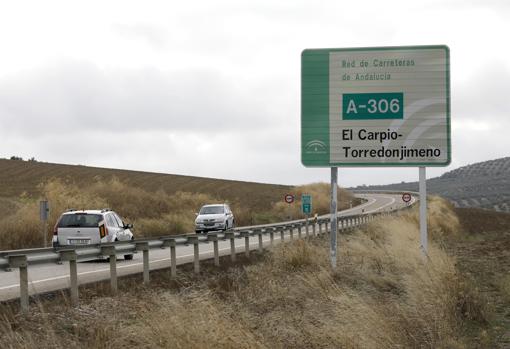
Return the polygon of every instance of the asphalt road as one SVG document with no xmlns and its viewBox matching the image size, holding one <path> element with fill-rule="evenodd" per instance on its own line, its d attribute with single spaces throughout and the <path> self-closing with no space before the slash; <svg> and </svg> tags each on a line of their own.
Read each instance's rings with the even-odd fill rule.
<svg viewBox="0 0 510 349">
<path fill-rule="evenodd" d="M 29 293 L 33 295 L 68 288 L 70 284 L 68 262 L 61 264 L 48 264 L 29 266 L 28 270 L 29 284 Z M 357 196 L 368 200 L 361 205 L 339 212 L 340 216 L 371 213 L 394 210 L 405 205 L 402 200 L 401 195 L 393 194 L 355 194 Z M 109 279 L 110 272 L 109 263 L 102 261 L 94 261 L 78 263 L 78 275 L 79 285 Z M 19 298 L 19 271 L 15 269 L 9 272 L 0 271 L 0 302 L 12 299 Z M 153 249 L 149 250 L 150 270 L 170 268 L 170 249 L 166 249 Z M 117 275 L 122 276 L 142 272 L 142 253 L 134 255 L 133 260 L 128 261 L 120 259 L 117 264 Z M 176 247 L 178 265 L 193 262 L 193 245 Z M 200 259 L 213 258 L 213 243 L 200 244 Z M 230 255 L 230 241 L 219 241 L 219 255 Z M 244 252 L 244 239 L 235 239 L 237 253 Z M 258 237 L 251 237 L 250 242 L 250 249 L 258 249 Z M 280 242 L 280 234 L 275 234 L 274 239 L 275 244 Z M 269 245 L 269 236 L 264 236 L 264 245 Z M 289 239 L 290 232 L 286 232 L 286 239 Z"/>
</svg>

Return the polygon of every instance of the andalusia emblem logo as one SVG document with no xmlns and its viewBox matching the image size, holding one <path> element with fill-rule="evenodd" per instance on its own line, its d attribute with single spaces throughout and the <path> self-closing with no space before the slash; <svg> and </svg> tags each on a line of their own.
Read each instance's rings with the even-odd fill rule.
<svg viewBox="0 0 510 349">
<path fill-rule="evenodd" d="M 313 140 L 306 143 L 305 148 L 305 153 L 310 154 L 323 154 L 327 153 L 327 147 L 325 143 L 319 140 Z"/>
</svg>

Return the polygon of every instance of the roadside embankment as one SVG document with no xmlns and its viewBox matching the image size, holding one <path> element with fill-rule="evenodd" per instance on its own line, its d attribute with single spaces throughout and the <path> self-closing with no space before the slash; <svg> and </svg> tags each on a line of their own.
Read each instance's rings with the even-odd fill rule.
<svg viewBox="0 0 510 349">
<path fill-rule="evenodd" d="M 141 287 L 139 277 L 120 280 L 121 293 L 114 297 L 107 294 L 108 285 L 82 288 L 80 307 L 73 309 L 66 304 L 68 298 L 59 296 L 40 301 L 38 306 L 27 318 L 16 314 L 15 305 L 6 305 L 1 310 L 3 320 L 0 325 L 0 347 L 45 347 L 66 348 L 73 347 L 206 348 L 469 348 L 473 345 L 465 334 L 465 327 L 482 332 L 487 323 L 487 310 L 478 290 L 458 273 L 454 259 L 447 254 L 438 241 L 447 234 L 454 234 L 458 221 L 448 205 L 436 210 L 433 206 L 442 201 L 431 201 L 430 229 L 437 232 L 430 244 L 429 257 L 424 257 L 419 249 L 419 231 L 413 211 L 398 216 L 377 220 L 359 230 L 341 235 L 338 269 L 332 270 L 329 265 L 328 238 L 314 238 L 284 243 L 263 254 L 254 253 L 250 261 L 242 258 L 240 264 L 231 264 L 222 259 L 222 269 L 205 266 L 200 276 L 194 276 L 190 268 L 181 272 L 176 280 L 169 280 L 167 271 L 153 272 L 150 288 Z"/>
</svg>

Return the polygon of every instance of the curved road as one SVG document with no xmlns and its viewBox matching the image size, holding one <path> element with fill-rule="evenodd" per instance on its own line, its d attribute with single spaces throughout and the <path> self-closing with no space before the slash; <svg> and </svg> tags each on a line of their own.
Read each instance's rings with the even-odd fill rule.
<svg viewBox="0 0 510 349">
<path fill-rule="evenodd" d="M 69 288 L 70 283 L 69 276 L 69 267 L 68 262 L 61 264 L 46 264 L 29 266 L 28 271 L 30 295 Z M 361 205 L 339 212 L 339 216 L 355 215 L 395 210 L 404 206 L 400 194 L 387 194 L 354 194 L 358 197 L 368 200 Z M 95 261 L 78 263 L 78 275 L 79 285 L 109 279 L 110 274 L 109 263 L 105 261 Z M 12 299 L 19 298 L 19 273 L 16 269 L 10 272 L 0 271 L 0 302 Z M 150 270 L 153 270 L 170 267 L 170 254 L 169 249 L 151 249 L 149 253 L 150 263 Z M 142 254 L 135 254 L 132 261 L 119 260 L 117 264 L 117 275 L 121 276 L 142 272 Z M 193 245 L 188 246 L 177 246 L 177 265 L 193 262 Z M 213 248 L 212 244 L 200 244 L 200 259 L 213 258 Z M 230 241 L 219 241 L 219 250 L 220 256 L 230 254 Z M 237 253 L 244 251 L 244 239 L 235 239 Z M 257 237 L 251 237 L 250 242 L 250 249 L 258 249 Z M 279 233 L 274 235 L 274 242 L 278 243 L 280 239 Z M 269 236 L 264 236 L 264 244 L 269 246 Z M 287 232 L 287 236 L 291 233 Z"/>
</svg>

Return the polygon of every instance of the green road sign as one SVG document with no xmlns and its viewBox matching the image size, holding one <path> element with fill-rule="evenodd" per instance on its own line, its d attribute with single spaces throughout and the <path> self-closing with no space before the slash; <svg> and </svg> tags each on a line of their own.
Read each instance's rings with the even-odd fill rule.
<svg viewBox="0 0 510 349">
<path fill-rule="evenodd" d="M 403 93 L 358 93 L 356 94 L 343 94 L 342 109 L 342 120 L 359 120 L 394 119 L 403 119 Z"/>
<path fill-rule="evenodd" d="M 312 199 L 311 195 L 305 194 L 303 194 L 301 198 L 302 208 L 303 215 L 304 214 L 311 214 L 312 210 Z"/>
<path fill-rule="evenodd" d="M 447 46 L 412 46 L 408 47 L 394 47 L 304 50 L 302 54 L 301 100 L 301 156 L 303 165 L 313 167 L 362 166 L 446 166 L 451 162 L 450 117 L 450 87 L 449 50 Z"/>
</svg>

